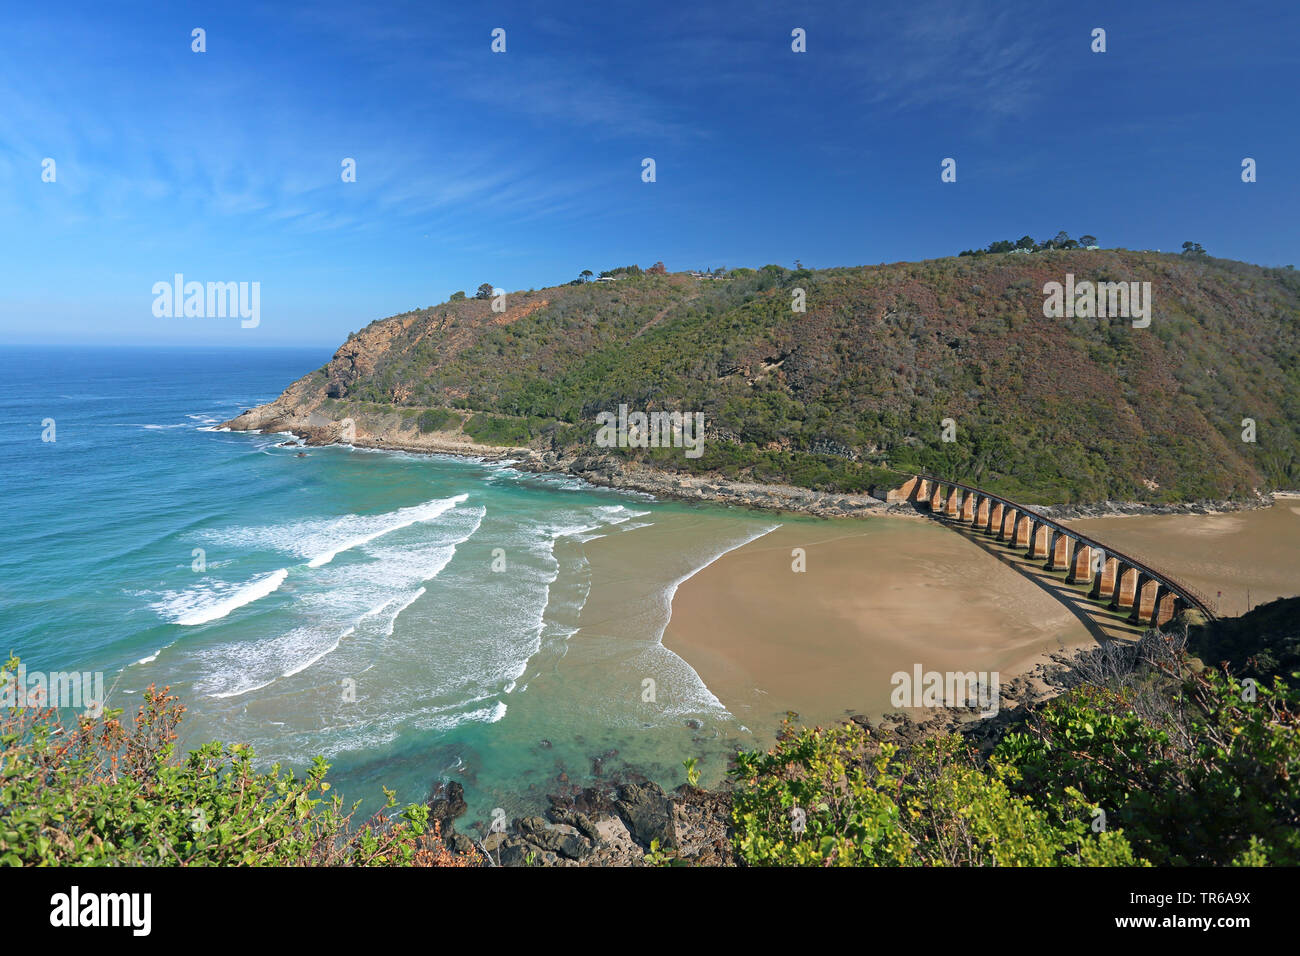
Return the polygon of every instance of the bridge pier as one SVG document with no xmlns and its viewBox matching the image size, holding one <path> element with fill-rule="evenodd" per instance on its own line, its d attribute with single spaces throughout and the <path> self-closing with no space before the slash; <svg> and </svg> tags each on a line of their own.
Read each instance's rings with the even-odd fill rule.
<svg viewBox="0 0 1300 956">
<path fill-rule="evenodd" d="M 974 521 L 975 528 L 980 529 L 986 529 L 988 524 L 991 505 L 990 499 L 985 496 L 978 496 L 975 508 Z"/>
<path fill-rule="evenodd" d="M 1075 584 L 1090 583 L 1092 579 L 1092 557 L 1093 549 L 1079 541 L 1075 547 L 1070 569 L 1067 579 L 1067 583 Z"/>
<path fill-rule="evenodd" d="M 1185 605 L 1181 598 L 1172 591 L 1162 587 L 1162 592 L 1157 599 L 1153 623 L 1155 627 L 1160 627 L 1172 620 L 1182 611 Z"/>
<path fill-rule="evenodd" d="M 1099 561 L 1096 565 L 1094 584 L 1089 596 L 1104 602 L 1109 606 L 1114 607 L 1116 603 L 1120 568 L 1118 559 L 1101 552 Z"/>
<path fill-rule="evenodd" d="M 1133 609 L 1130 615 L 1130 622 L 1142 624 L 1150 623 L 1154 617 L 1161 584 L 1159 580 L 1148 575 L 1142 573 L 1139 577 L 1138 589 L 1134 601 Z"/>
<path fill-rule="evenodd" d="M 953 487 L 948 497 L 945 512 L 946 516 L 957 518 L 960 516 L 960 505 L 959 505 L 961 490 L 956 487 Z"/>
<path fill-rule="evenodd" d="M 1063 532 L 1053 529 L 1049 537 L 1047 571 L 1057 571 L 1068 570 L 1070 563 L 1070 553 L 1072 538 Z"/>
<path fill-rule="evenodd" d="M 1013 543 L 1013 547 L 1018 548 L 1022 548 L 1028 546 L 1031 532 L 1032 520 L 1028 515 L 1018 513 L 1015 522 L 1015 529 Z"/>
<path fill-rule="evenodd" d="M 964 523 L 968 521 L 974 522 L 978 495 L 968 491 L 963 494 L 960 510 L 960 521 Z"/>
<path fill-rule="evenodd" d="M 1136 604 L 1138 591 L 1142 582 L 1141 572 L 1137 568 L 1127 565 L 1122 565 L 1119 572 L 1119 579 L 1112 608 L 1118 610 L 1131 610 Z"/>
<path fill-rule="evenodd" d="M 910 482 L 906 483 L 901 490 L 906 494 L 906 498 L 913 503 L 927 501 L 930 493 L 929 483 L 929 479 L 918 476 Z"/>
<path fill-rule="evenodd" d="M 1001 536 L 1001 528 L 1003 517 L 1004 507 L 1001 502 L 994 502 L 988 516 L 985 529 L 987 533 L 997 536 Z"/>
<path fill-rule="evenodd" d="M 935 482 L 933 493 L 930 499 L 930 510 L 934 515 L 940 513 L 943 501 L 942 496 L 942 489 L 938 482 Z"/>
<path fill-rule="evenodd" d="M 1047 557 L 1048 552 L 1048 539 L 1050 528 L 1041 522 L 1033 521 L 1031 527 L 1029 549 L 1027 557 L 1031 560 Z"/>
</svg>

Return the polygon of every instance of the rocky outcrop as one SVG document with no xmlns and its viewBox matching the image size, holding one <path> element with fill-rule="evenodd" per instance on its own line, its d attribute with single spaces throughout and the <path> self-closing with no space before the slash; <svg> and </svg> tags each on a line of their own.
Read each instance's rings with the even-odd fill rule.
<svg viewBox="0 0 1300 956">
<path fill-rule="evenodd" d="M 1037 510 L 1048 516 L 1060 519 L 1070 519 L 1116 516 L 1157 515 L 1206 515 L 1271 507 L 1274 500 L 1273 495 L 1259 495 L 1253 498 L 1241 499 L 1202 500 L 1164 504 L 1152 504 L 1106 500 L 1084 505 L 1035 506 Z"/>
<path fill-rule="evenodd" d="M 494 866 L 647 866 L 646 855 L 653 845 L 685 861 L 703 865 L 733 865 L 729 831 L 730 796 L 725 791 L 712 792 L 684 786 L 670 793 L 650 781 L 640 780 L 606 788 L 585 788 L 566 795 L 552 795 L 548 817 L 532 816 L 515 819 L 505 832 L 489 833 L 480 844 Z"/>
<path fill-rule="evenodd" d="M 428 803 L 431 821 L 439 823 L 444 835 L 450 832 L 455 820 L 465 814 L 468 808 L 464 796 L 464 786 L 455 780 L 447 783 L 436 786 Z"/>
</svg>

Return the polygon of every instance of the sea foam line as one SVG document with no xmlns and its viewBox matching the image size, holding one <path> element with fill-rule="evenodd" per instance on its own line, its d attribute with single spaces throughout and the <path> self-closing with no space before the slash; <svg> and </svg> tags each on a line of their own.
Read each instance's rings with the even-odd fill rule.
<svg viewBox="0 0 1300 956">
<path fill-rule="evenodd" d="M 781 524 L 777 524 L 763 530 L 736 544 L 723 550 L 695 569 L 669 585 L 665 590 L 665 595 L 668 605 L 668 615 L 658 635 L 658 643 L 662 645 L 663 636 L 671 620 L 673 600 L 680 585 L 696 575 L 726 555 L 747 545 L 779 528 Z"/>
<path fill-rule="evenodd" d="M 236 609 L 260 599 L 274 592 L 282 585 L 288 574 L 287 568 L 281 568 L 261 578 L 255 579 L 229 596 L 193 610 L 177 618 L 174 623 L 184 626 L 195 626 L 225 617 Z"/>
<path fill-rule="evenodd" d="M 307 567 L 316 568 L 329 563 L 340 553 L 366 544 L 378 538 L 400 529 L 416 523 L 432 520 L 469 498 L 467 494 L 461 494 L 451 498 L 437 501 L 426 511 L 411 509 L 412 513 L 400 520 L 389 524 L 373 532 L 347 540 L 313 557 L 308 563 Z"/>
</svg>

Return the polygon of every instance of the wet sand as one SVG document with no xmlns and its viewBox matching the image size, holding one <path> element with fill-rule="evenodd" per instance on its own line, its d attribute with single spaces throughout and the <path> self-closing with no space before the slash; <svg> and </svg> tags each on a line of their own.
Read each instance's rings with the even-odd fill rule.
<svg viewBox="0 0 1300 956">
<path fill-rule="evenodd" d="M 936 522 L 886 518 L 857 521 L 788 521 L 777 530 L 719 559 L 679 586 L 663 644 L 690 662 L 713 693 L 757 734 L 770 727 L 788 710 L 796 710 L 804 723 L 828 723 L 853 712 L 877 716 L 890 710 L 891 676 L 920 664 L 924 670 L 999 672 L 1003 683 L 1052 652 L 1095 645 L 1097 637 L 1079 616 L 1042 585 L 1010 564 L 993 558 L 978 543 Z M 805 549 L 806 571 L 793 571 L 794 548 Z"/>
<path fill-rule="evenodd" d="M 1093 646 L 1105 638 L 1133 638 L 1136 630 L 1037 561 L 971 530 L 934 521 L 880 518 L 857 521 L 788 520 L 777 530 L 726 555 L 679 586 L 663 644 L 687 660 L 727 708 L 759 734 L 790 708 L 806 723 L 827 723 L 850 713 L 877 715 L 890 710 L 891 674 L 921 664 L 925 670 L 999 671 L 1003 684 L 1056 651 Z M 1118 548 L 1135 552 L 1212 596 L 1222 590 L 1221 614 L 1244 612 L 1248 588 L 1252 605 L 1300 593 L 1300 499 L 1292 498 L 1258 511 L 1206 516 L 1141 516 L 1077 520 L 1070 524 Z M 806 549 L 806 572 L 793 571 L 793 548 Z"/>
</svg>

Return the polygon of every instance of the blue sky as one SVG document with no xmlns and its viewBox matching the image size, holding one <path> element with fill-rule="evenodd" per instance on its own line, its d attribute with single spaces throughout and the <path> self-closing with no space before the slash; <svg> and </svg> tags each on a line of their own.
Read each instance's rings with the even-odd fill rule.
<svg viewBox="0 0 1300 956">
<path fill-rule="evenodd" d="M 275 4 L 232 1 L 216 4 L 34 4 L 7 12 L 0 77 L 0 343 L 332 345 L 373 319 L 436 303 L 485 281 L 511 290 L 564 283 L 582 270 L 664 261 L 669 269 L 801 262 L 817 267 L 935 258 L 1004 237 L 1094 234 L 1104 246 L 1174 250 L 1193 239 L 1213 254 L 1271 265 L 1300 264 L 1300 133 L 1298 129 L 1300 8 L 1291 3 L 1139 3 L 953 2 L 519 4 L 361 3 Z M 151 286 L 180 272 L 189 280 L 261 282 L 261 323 L 255 330 L 222 318 L 155 318 Z M 1239 165 L 1247 155 L 1258 162 L 1258 183 L 1242 184 Z M 940 183 L 942 158 L 957 159 L 957 183 Z M 1106 28 L 1107 53 L 1090 52 L 1092 28 Z M 806 29 L 807 53 L 791 52 L 791 29 Z M 342 158 L 356 158 L 357 182 L 341 182 Z M 490 52 L 493 28 L 506 29 L 506 54 Z M 655 158 L 657 182 L 641 182 L 642 158 Z M 205 29 L 207 52 L 191 52 L 192 28 Z M 43 158 L 55 159 L 57 182 L 41 182 Z"/>
</svg>

